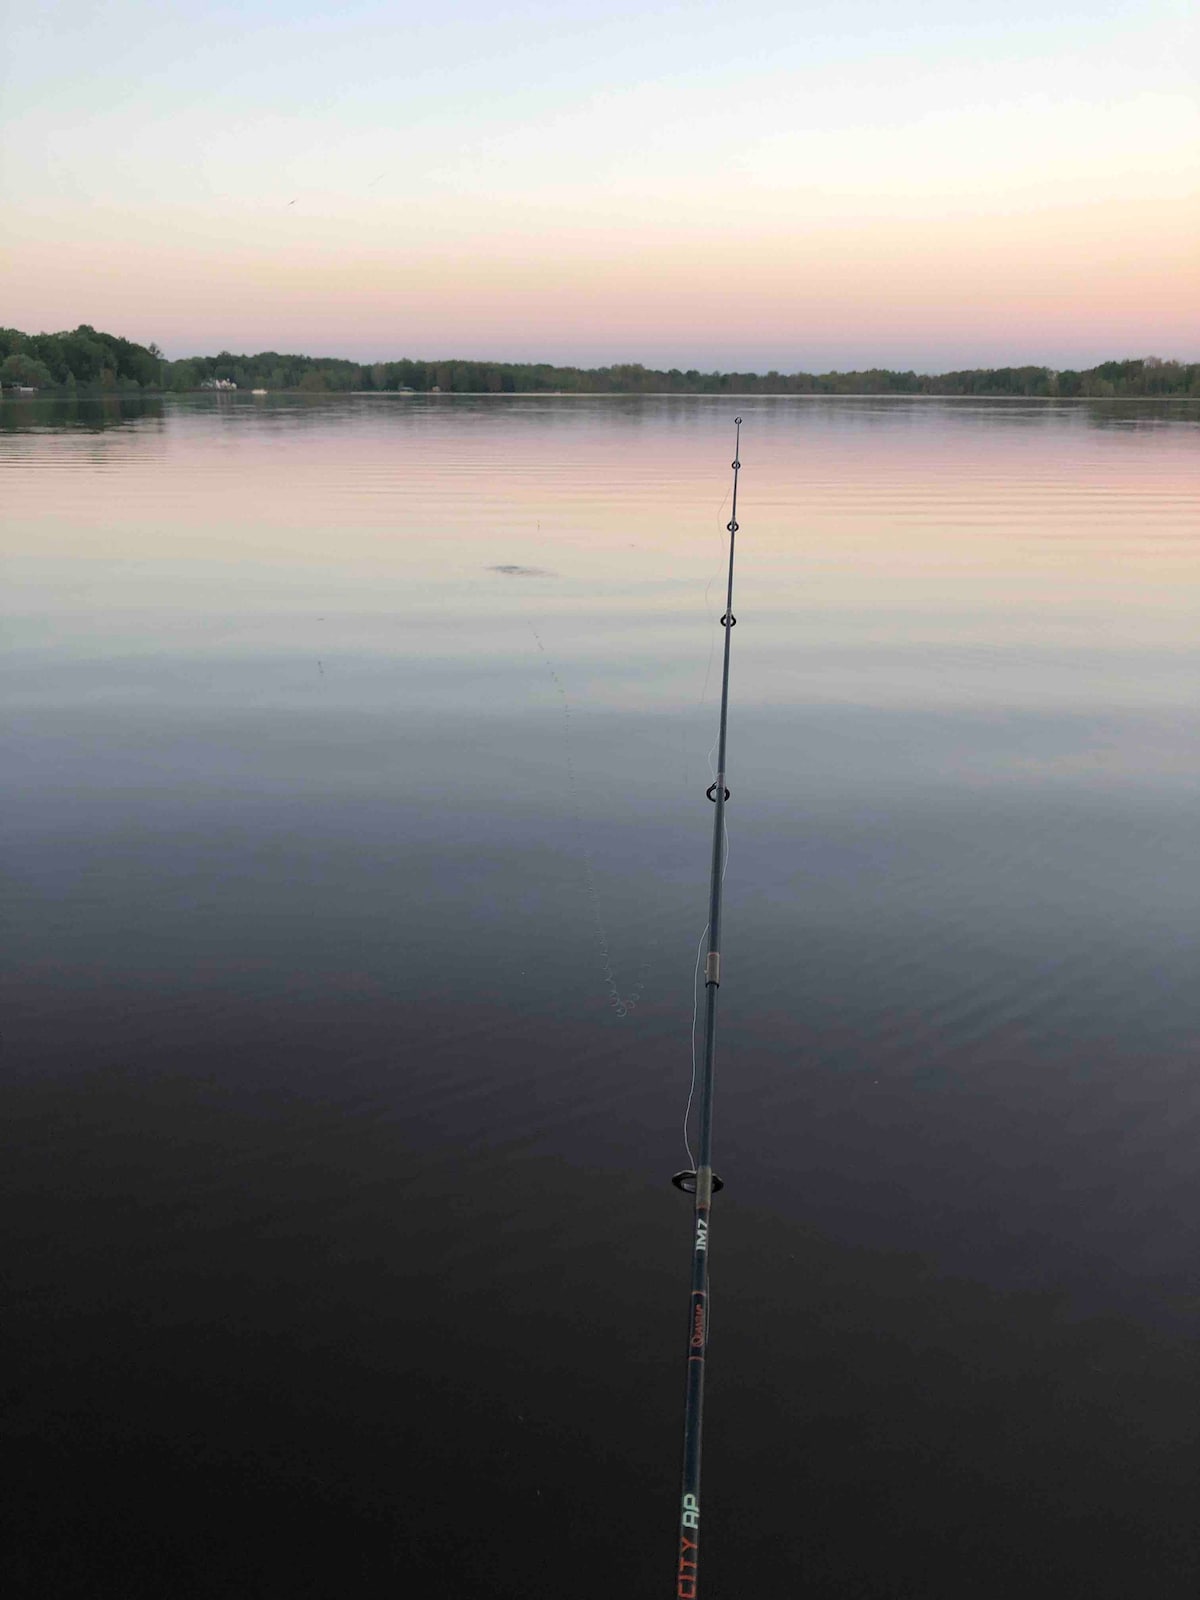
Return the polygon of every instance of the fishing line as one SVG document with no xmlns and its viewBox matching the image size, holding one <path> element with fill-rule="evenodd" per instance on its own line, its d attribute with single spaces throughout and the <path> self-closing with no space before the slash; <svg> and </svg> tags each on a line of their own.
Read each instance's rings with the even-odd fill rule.
<svg viewBox="0 0 1200 1600">
<path fill-rule="evenodd" d="M 695 1041 L 698 1010 L 700 961 L 704 943 L 710 927 L 706 922 L 697 946 L 693 980 L 693 1009 L 691 1029 L 691 1077 L 683 1121 L 683 1138 L 689 1166 L 694 1169 L 696 1163 L 689 1140 L 689 1125 L 695 1090 L 697 1069 Z"/>
<path fill-rule="evenodd" d="M 696 1026 L 698 1013 L 700 957 L 710 924 L 706 923 L 698 944 L 693 980 L 693 1010 L 690 1039 L 691 1049 L 691 1076 L 683 1123 L 684 1144 L 690 1166 L 694 1168 L 696 1164 L 689 1137 L 689 1124 L 695 1092 L 697 1070 L 696 1047 Z M 723 817 L 723 836 L 724 860 L 721 876 L 722 886 L 728 868 L 729 848 L 728 826 L 727 819 Z M 716 773 L 713 760 L 719 736 L 714 740 L 707 754 L 706 760 L 711 778 L 715 779 Z"/>
<path fill-rule="evenodd" d="M 585 891 L 591 908 L 594 939 L 600 956 L 604 985 L 609 995 L 609 1003 L 618 1019 L 625 1019 L 636 1007 L 645 987 L 647 962 L 643 957 L 633 988 L 623 994 L 617 982 L 597 884 L 593 859 L 580 809 L 571 735 L 572 707 L 564 685 L 533 623 L 526 620 L 559 697 L 563 718 L 568 788 L 577 850 L 583 866 Z"/>
<path fill-rule="evenodd" d="M 695 1091 L 697 1072 L 696 1041 L 696 1027 L 698 1012 L 700 959 L 705 938 L 710 930 L 707 921 L 698 943 L 693 979 L 693 1010 L 691 1028 L 691 1078 L 683 1122 L 683 1138 L 689 1164 L 693 1169 L 696 1163 L 689 1139 L 689 1125 Z M 729 855 L 729 843 L 728 824 L 726 819 L 723 828 L 724 859 L 721 876 L 722 886 L 728 869 Z M 710 751 L 710 771 L 712 770 Z"/>
</svg>

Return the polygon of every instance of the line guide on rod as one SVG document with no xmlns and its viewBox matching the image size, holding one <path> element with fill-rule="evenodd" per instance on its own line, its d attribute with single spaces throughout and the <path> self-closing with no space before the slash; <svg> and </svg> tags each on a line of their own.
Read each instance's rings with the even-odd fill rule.
<svg viewBox="0 0 1200 1600">
<path fill-rule="evenodd" d="M 712 1170 L 712 1118 L 717 1002 L 720 980 L 720 934 L 724 808 L 731 795 L 725 781 L 731 638 L 736 619 L 733 613 L 733 588 L 741 424 L 741 416 L 735 418 L 736 429 L 731 508 L 726 609 L 720 621 L 725 630 L 716 781 L 705 792 L 715 807 L 712 850 L 707 958 L 705 966 L 705 1040 L 699 1099 L 699 1158 L 697 1168 L 674 1174 L 673 1185 L 694 1197 L 694 1224 L 691 1290 L 687 1331 L 687 1361 L 682 1488 L 675 1600 L 699 1600 L 700 1480 L 704 1378 L 708 1340 L 708 1272 L 709 1220 L 712 1196 L 724 1186 Z"/>
</svg>

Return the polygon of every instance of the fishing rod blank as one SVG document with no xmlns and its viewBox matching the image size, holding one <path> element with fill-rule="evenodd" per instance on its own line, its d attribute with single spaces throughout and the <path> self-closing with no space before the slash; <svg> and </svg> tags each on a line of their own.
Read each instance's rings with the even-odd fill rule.
<svg viewBox="0 0 1200 1600">
<path fill-rule="evenodd" d="M 696 1169 L 676 1173 L 671 1182 L 694 1197 L 694 1228 L 691 1289 L 687 1333 L 687 1369 L 679 1548 L 675 1600 L 697 1600 L 700 1515 L 701 1446 L 704 1379 L 708 1339 L 708 1275 L 709 1219 L 713 1194 L 724 1186 L 712 1170 L 712 1117 L 717 1001 L 720 978 L 720 930 L 725 806 L 731 795 L 725 783 L 731 636 L 736 620 L 732 609 L 738 485 L 741 417 L 737 417 L 731 510 L 726 608 L 720 622 L 725 631 L 716 779 L 706 792 L 715 807 L 711 864 L 708 945 L 705 969 L 705 1043 L 699 1098 L 699 1160 Z"/>
</svg>

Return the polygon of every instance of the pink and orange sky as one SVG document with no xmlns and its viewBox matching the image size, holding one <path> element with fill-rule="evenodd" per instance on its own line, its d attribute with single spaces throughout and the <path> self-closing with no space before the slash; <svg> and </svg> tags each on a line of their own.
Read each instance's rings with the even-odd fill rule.
<svg viewBox="0 0 1200 1600">
<path fill-rule="evenodd" d="M 32 331 L 89 323 L 164 347 L 168 354 L 271 348 L 372 359 L 409 355 L 795 370 L 878 365 L 924 369 L 1028 362 L 1081 366 L 1122 354 L 1200 358 L 1200 28 L 1191 0 L 928 3 L 690 3 L 635 6 L 589 0 L 313 5 L 304 0 L 209 4 L 46 0 L 38 8 L 5 6 L 3 191 L 6 222 L 0 322 Z"/>
</svg>

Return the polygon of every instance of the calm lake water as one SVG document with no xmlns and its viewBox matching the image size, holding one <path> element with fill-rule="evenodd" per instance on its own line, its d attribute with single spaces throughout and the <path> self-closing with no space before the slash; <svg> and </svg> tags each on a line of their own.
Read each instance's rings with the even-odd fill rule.
<svg viewBox="0 0 1200 1600">
<path fill-rule="evenodd" d="M 1196 1520 L 1200 1309 L 1200 984 L 1196 979 L 1200 770 L 1200 403 L 907 400 L 231 396 L 166 402 L 2 403 L 7 931 L 5 1061 L 9 1591 L 45 1597 L 461 1596 L 643 1598 L 671 1592 L 691 1213 L 666 1180 L 682 1165 L 695 954 L 705 919 L 732 417 L 744 416 L 730 736 L 730 839 L 717 1089 L 712 1339 L 706 1436 L 704 1593 L 739 1597 L 1193 1596 L 1200 1581 Z"/>
</svg>

